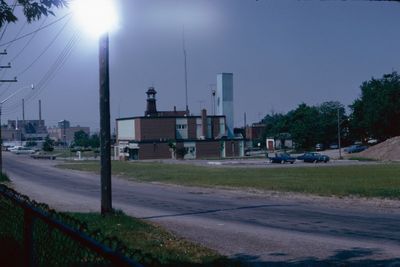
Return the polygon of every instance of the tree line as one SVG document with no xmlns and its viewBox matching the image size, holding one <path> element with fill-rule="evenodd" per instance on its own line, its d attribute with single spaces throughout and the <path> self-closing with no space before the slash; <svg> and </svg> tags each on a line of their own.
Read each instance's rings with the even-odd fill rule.
<svg viewBox="0 0 400 267">
<path fill-rule="evenodd" d="M 302 103 L 296 108 L 284 114 L 280 113 L 274 113 L 266 115 L 260 123 L 266 124 L 265 131 L 260 142 L 265 142 L 266 137 L 272 137 L 276 139 L 285 140 L 291 138 L 298 149 L 309 149 L 314 147 L 318 143 L 328 146 L 332 144 L 338 144 L 338 124 L 340 131 L 342 145 L 348 145 L 358 141 L 366 143 L 369 139 L 375 139 L 379 141 L 383 141 L 389 138 L 400 135 L 400 77 L 396 71 L 385 75 L 379 79 L 373 78 L 362 83 L 360 87 L 361 91 L 361 95 L 349 105 L 350 113 L 346 115 L 346 110 L 344 105 L 337 101 L 328 101 L 316 106 L 312 106 Z"/>
</svg>

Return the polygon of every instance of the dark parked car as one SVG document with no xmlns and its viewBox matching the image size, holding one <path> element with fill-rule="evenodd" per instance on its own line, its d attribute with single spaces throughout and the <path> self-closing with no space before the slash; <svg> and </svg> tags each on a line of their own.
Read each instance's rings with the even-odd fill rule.
<svg viewBox="0 0 400 267">
<path fill-rule="evenodd" d="M 323 155 L 319 153 L 309 152 L 311 153 L 306 153 L 296 158 L 305 162 L 325 162 L 325 163 L 329 161 L 330 160 L 329 156 Z"/>
<path fill-rule="evenodd" d="M 276 152 L 275 157 L 267 157 L 269 158 L 271 163 L 285 163 L 287 162 L 293 164 L 295 161 L 297 159 L 289 155 L 291 154 L 285 153 L 277 153 Z"/>
<path fill-rule="evenodd" d="M 350 153 L 357 153 L 365 150 L 369 147 L 361 145 L 360 145 L 353 145 L 349 147 L 344 149 L 345 152 Z"/>
</svg>

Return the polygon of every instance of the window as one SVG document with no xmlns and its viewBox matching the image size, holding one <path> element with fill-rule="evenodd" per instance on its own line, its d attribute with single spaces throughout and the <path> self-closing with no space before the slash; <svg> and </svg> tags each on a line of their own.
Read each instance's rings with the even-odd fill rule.
<svg viewBox="0 0 400 267">
<path fill-rule="evenodd" d="M 187 118 L 176 118 L 176 124 L 175 122 L 176 128 L 176 138 L 179 139 L 187 139 L 188 137 L 188 123 Z"/>
<path fill-rule="evenodd" d="M 183 130 L 187 128 L 187 125 L 185 124 L 177 124 L 176 127 L 177 130 Z"/>
</svg>

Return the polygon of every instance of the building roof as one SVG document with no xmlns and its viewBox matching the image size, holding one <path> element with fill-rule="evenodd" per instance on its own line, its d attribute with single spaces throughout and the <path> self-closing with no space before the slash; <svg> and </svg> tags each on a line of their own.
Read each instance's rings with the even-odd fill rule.
<svg viewBox="0 0 400 267">
<path fill-rule="evenodd" d="M 173 116 L 139 116 L 120 118 L 116 118 L 117 121 L 124 120 L 141 119 L 151 119 L 168 118 L 201 118 L 201 115 L 195 115 L 197 116 L 192 115 L 188 116 L 180 115 L 177 115 Z M 221 117 L 219 118 L 226 117 L 223 115 L 207 115 L 207 117 Z M 159 112 L 162 113 L 162 112 L 163 111 Z"/>
</svg>

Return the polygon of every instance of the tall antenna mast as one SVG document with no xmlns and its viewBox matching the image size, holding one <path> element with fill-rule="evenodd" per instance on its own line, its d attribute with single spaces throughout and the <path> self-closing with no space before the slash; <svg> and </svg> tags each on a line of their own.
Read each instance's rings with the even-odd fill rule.
<svg viewBox="0 0 400 267">
<path fill-rule="evenodd" d="M 25 103 L 23 98 L 22 101 L 22 120 L 25 121 Z"/>
<path fill-rule="evenodd" d="M 184 69 L 185 83 L 185 96 L 186 110 L 186 114 L 189 115 L 188 100 L 188 87 L 187 70 L 187 56 L 185 44 L 185 29 L 183 25 L 182 39 L 183 43 L 184 65 Z"/>
</svg>

